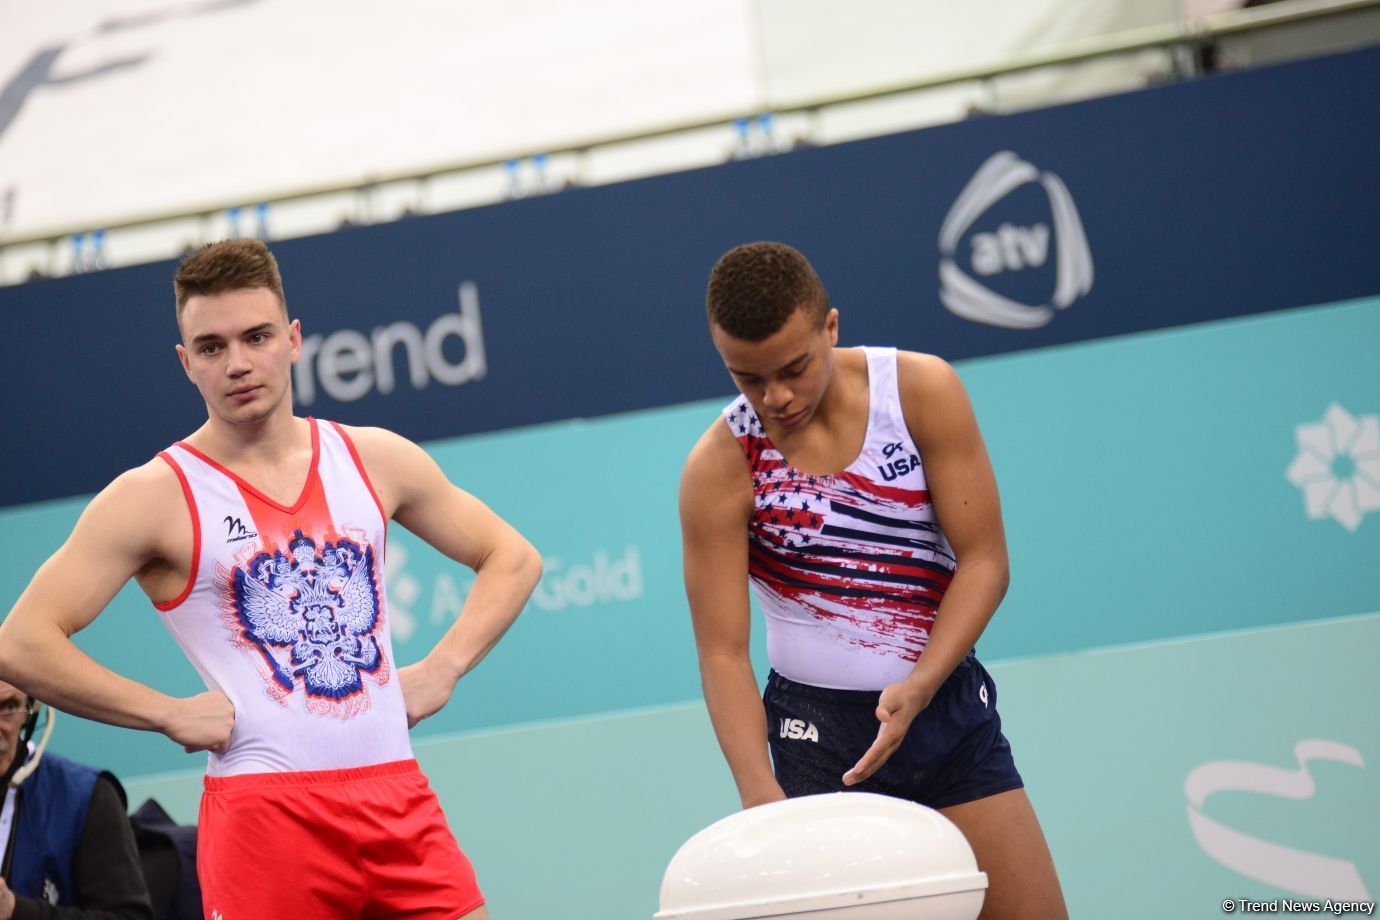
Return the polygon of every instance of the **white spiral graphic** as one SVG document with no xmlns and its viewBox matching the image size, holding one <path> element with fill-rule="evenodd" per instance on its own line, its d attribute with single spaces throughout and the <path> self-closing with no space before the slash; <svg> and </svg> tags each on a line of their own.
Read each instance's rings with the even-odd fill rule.
<svg viewBox="0 0 1380 920">
<path fill-rule="evenodd" d="M 1229 827 L 1202 814 L 1201 807 L 1216 792 L 1235 791 L 1296 800 L 1311 799 L 1317 788 L 1306 764 L 1312 760 L 1326 760 L 1364 767 L 1360 751 L 1344 743 L 1310 738 L 1298 742 L 1293 750 L 1299 769 L 1291 770 L 1245 761 L 1217 761 L 1203 764 L 1189 773 L 1184 785 L 1189 825 L 1198 844 L 1212 859 L 1248 878 L 1311 898 L 1341 900 L 1370 900 L 1367 888 L 1353 863 L 1264 840 Z"/>
</svg>

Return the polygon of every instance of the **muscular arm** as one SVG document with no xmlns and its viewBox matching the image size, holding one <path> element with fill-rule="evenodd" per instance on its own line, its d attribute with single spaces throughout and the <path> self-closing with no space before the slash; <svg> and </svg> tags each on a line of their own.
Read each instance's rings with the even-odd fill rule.
<svg viewBox="0 0 1380 920">
<path fill-rule="evenodd" d="M 221 694 L 203 694 L 181 701 L 109 670 L 79 648 L 70 638 L 93 621 L 128 580 L 160 562 L 161 544 L 168 540 L 160 528 L 170 514 L 188 515 L 172 472 L 159 460 L 124 474 L 94 498 L 82 514 L 67 541 L 41 566 L 0 627 L 0 678 L 41 700 L 76 715 L 124 727 L 163 732 L 189 749 L 223 749 L 233 725 L 233 710 Z"/>
<path fill-rule="evenodd" d="M 118 793 L 108 779 L 103 777 L 96 783 L 81 836 L 72 863 L 75 906 L 53 906 L 44 901 L 15 896 L 14 920 L 153 920 L 153 913 L 133 834 Z"/>
<path fill-rule="evenodd" d="M 921 455 L 936 515 L 958 562 L 957 570 L 938 610 L 933 629 L 912 676 L 934 692 L 974 646 L 1004 596 L 1009 583 L 1009 566 L 998 491 L 991 464 L 966 391 L 953 368 L 935 356 L 903 353 L 898 356 L 903 406 L 907 424 Z"/>
<path fill-rule="evenodd" d="M 968 396 L 952 366 L 933 356 L 902 352 L 898 354 L 898 382 L 906 424 L 920 453 L 936 515 L 957 559 L 957 569 L 940 605 L 924 651 L 905 681 L 883 689 L 876 714 L 881 724 L 877 740 L 843 779 L 848 784 L 860 783 L 879 769 L 899 746 L 915 716 L 928 705 L 944 681 L 976 643 L 1004 595 L 1010 579 L 997 487 L 991 466 Z"/>
<path fill-rule="evenodd" d="M 725 425 L 714 425 L 693 449 L 683 471 L 679 500 L 683 545 L 684 578 L 695 633 L 703 691 L 718 741 L 735 779 L 744 808 L 785 797 L 772 772 L 767 750 L 767 724 L 749 654 L 750 610 L 748 595 L 748 525 L 753 503 L 750 475 L 742 454 Z"/>
<path fill-rule="evenodd" d="M 409 718 L 412 724 L 435 713 L 446 703 L 459 679 L 477 665 L 497 643 L 524 607 L 541 574 L 541 557 L 535 548 L 515 529 L 475 497 L 451 483 L 433 459 L 413 442 L 381 429 L 349 429 L 389 516 L 450 558 L 475 570 L 476 578 L 457 620 L 423 661 L 402 671 Z"/>
</svg>

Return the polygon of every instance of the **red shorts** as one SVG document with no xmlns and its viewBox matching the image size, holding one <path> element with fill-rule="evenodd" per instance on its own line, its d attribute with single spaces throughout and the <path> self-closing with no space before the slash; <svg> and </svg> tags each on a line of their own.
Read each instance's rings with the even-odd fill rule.
<svg viewBox="0 0 1380 920">
<path fill-rule="evenodd" d="M 414 760 L 341 770 L 206 777 L 199 818 L 197 865 L 205 917 L 223 920 L 259 920 L 276 917 L 310 920 L 399 917 L 421 920 L 454 920 L 484 904 L 472 867 L 450 831 L 435 794 Z"/>
</svg>

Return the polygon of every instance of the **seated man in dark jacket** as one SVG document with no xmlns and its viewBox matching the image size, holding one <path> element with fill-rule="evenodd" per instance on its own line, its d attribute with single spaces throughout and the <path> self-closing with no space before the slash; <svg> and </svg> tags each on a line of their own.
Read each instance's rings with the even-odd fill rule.
<svg viewBox="0 0 1380 920">
<path fill-rule="evenodd" d="M 27 743 L 37 719 L 37 704 L 14 687 L 0 681 L 0 787 L 4 796 L 0 812 L 0 920 L 152 920 L 153 915 L 126 809 L 125 792 L 113 775 L 65 759 Z"/>
</svg>

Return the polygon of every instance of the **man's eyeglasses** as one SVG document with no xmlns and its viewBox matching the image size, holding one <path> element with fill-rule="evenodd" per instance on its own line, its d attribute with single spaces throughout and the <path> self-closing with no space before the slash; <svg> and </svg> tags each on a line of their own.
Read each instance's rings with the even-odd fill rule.
<svg viewBox="0 0 1380 920">
<path fill-rule="evenodd" d="M 31 713 L 31 707 L 29 704 L 11 700 L 0 704 L 0 721 L 13 721 L 25 718 Z"/>
</svg>

